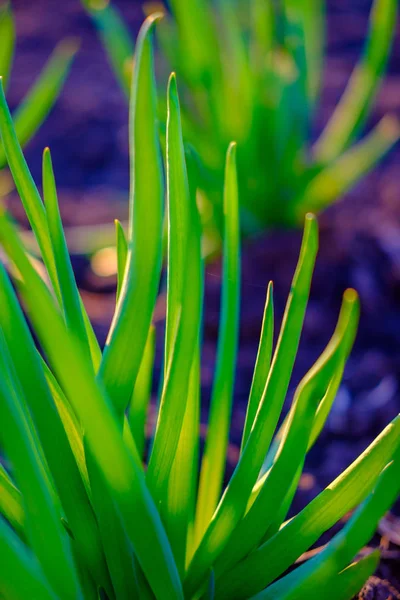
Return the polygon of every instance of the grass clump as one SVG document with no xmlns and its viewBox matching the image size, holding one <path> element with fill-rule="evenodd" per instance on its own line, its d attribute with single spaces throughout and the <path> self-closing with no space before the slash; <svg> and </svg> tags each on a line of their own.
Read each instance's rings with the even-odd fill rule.
<svg viewBox="0 0 400 600">
<path fill-rule="evenodd" d="M 76 286 L 63 233 L 49 149 L 43 156 L 43 202 L 24 160 L 3 93 L 0 97 L 0 130 L 9 165 L 39 246 L 48 277 L 46 283 L 36 271 L 15 228 L 3 210 L 0 215 L 0 240 L 33 332 L 33 337 L 5 268 L 0 267 L 0 383 L 1 449 L 7 461 L 0 471 L 0 549 L 2 560 L 0 595 L 7 600 L 40 599 L 139 599 L 245 598 L 304 599 L 334 592 L 333 598 L 351 598 L 378 563 L 378 552 L 353 563 L 354 557 L 372 535 L 378 521 L 397 496 L 400 486 L 399 417 L 389 424 L 361 456 L 294 518 L 286 520 L 307 453 L 318 437 L 334 400 L 358 325 L 358 298 L 353 289 L 345 292 L 337 326 L 324 352 L 299 384 L 286 419 L 278 426 L 300 338 L 318 245 L 317 219 L 307 215 L 301 249 L 276 348 L 273 344 L 274 313 L 272 284 L 268 287 L 258 355 L 250 394 L 239 461 L 224 491 L 223 485 L 237 347 L 240 268 L 238 187 L 235 143 L 228 147 L 225 171 L 222 305 L 217 362 L 205 448 L 199 461 L 200 368 L 203 279 L 200 222 L 196 203 L 197 163 L 183 145 L 178 93 L 174 74 L 169 81 L 165 164 L 168 232 L 167 269 L 167 302 L 164 369 L 157 418 L 150 448 L 146 451 L 145 423 L 153 365 L 155 333 L 151 322 L 161 275 L 164 182 L 158 134 L 151 37 L 155 16 L 144 23 L 137 43 L 130 109 L 130 144 L 131 164 L 130 223 L 127 236 L 117 223 L 119 281 L 115 313 L 104 351 L 100 350 Z M 321 553 L 279 580 L 289 566 L 326 531 L 352 509 L 356 509 L 348 522 Z"/>
<path fill-rule="evenodd" d="M 221 230 L 223 222 L 219 190 L 222 185 L 226 147 L 233 138 L 238 144 L 237 164 L 242 214 L 242 226 L 248 233 L 274 224 L 299 225 L 308 211 L 318 212 L 336 201 L 362 177 L 393 145 L 399 137 L 399 126 L 395 116 L 387 115 L 362 141 L 357 141 L 371 112 L 388 57 L 395 29 L 397 0 L 374 0 L 363 52 L 349 79 L 346 89 L 318 139 L 313 143 L 313 130 L 318 109 L 325 54 L 325 2 L 321 0 L 284 0 L 276 3 L 271 0 L 234 0 L 214 2 L 210 0 L 171 0 L 168 4 L 169 12 L 158 3 L 165 16 L 157 31 L 162 58 L 177 73 L 182 86 L 182 119 L 184 136 L 198 151 L 204 165 L 199 185 L 203 193 L 203 216 L 210 237 L 215 226 Z M 95 22 L 118 80 L 128 96 L 134 43 L 116 7 L 96 0 L 82 0 Z M 164 95 L 161 91 L 159 99 L 161 119 L 166 114 Z"/>
<path fill-rule="evenodd" d="M 15 111 L 14 116 L 15 129 L 20 143 L 23 146 L 28 143 L 45 119 L 53 106 L 58 96 L 69 70 L 74 55 L 77 49 L 77 44 L 72 40 L 64 40 L 57 45 L 50 58 L 20 104 Z M 0 1 L 0 75 L 3 79 L 3 86 L 6 91 L 10 75 L 15 47 L 15 25 L 9 1 Z M 9 190 L 10 183 L 3 169 L 8 164 L 4 148 L 0 143 L 0 197 L 5 196 Z"/>
</svg>

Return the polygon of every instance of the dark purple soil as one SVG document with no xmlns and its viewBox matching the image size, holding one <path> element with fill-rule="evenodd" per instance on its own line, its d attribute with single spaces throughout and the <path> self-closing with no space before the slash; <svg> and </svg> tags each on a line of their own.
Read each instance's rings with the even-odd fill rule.
<svg viewBox="0 0 400 600">
<path fill-rule="evenodd" d="M 350 286 L 359 290 L 362 308 L 359 332 L 338 397 L 321 438 L 309 457 L 294 508 L 298 510 L 350 463 L 400 410 L 400 146 L 387 159 L 339 204 L 328 210 L 320 219 L 320 251 L 300 350 L 294 372 L 291 391 L 324 347 L 333 331 L 343 291 Z M 27 157 L 36 178 L 40 177 L 41 150 L 46 144 L 52 148 L 63 212 L 69 224 L 112 220 L 117 200 L 125 200 L 128 183 L 127 138 L 127 110 L 124 98 L 113 78 L 90 22 L 82 11 L 78 0 L 59 2 L 52 0 L 14 0 L 18 34 L 18 47 L 9 100 L 15 106 L 58 39 L 70 35 L 82 38 L 82 44 L 63 94 L 45 125 L 28 148 Z M 232 436 L 233 444 L 239 441 L 256 352 L 267 282 L 274 279 L 275 303 L 279 323 L 296 261 L 301 237 L 298 232 L 275 232 L 243 247 L 242 317 Z M 329 40 L 325 87 L 317 124 L 318 131 L 329 115 L 342 90 L 358 54 L 366 28 L 369 0 L 329 0 Z M 75 260 L 79 280 L 102 339 L 113 308 L 114 282 L 97 279 L 85 258 Z M 203 384 L 206 398 L 209 394 L 213 369 L 218 321 L 220 266 L 215 264 L 207 267 Z M 390 587 L 376 578 L 370 581 L 362 598 L 381 600 L 399 597 L 400 577 L 399 548 L 392 545 L 376 576 L 390 581 Z M 397 36 L 391 63 L 370 125 L 387 112 L 395 112 L 400 118 L 400 35 Z M 139 1 L 115 1 L 136 33 L 142 17 Z M 18 214 L 17 199 L 12 198 L 12 208 Z"/>
</svg>

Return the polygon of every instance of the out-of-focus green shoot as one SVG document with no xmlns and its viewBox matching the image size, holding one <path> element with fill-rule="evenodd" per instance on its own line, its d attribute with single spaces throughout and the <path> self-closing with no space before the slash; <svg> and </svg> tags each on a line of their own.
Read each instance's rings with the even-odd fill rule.
<svg viewBox="0 0 400 600">
<path fill-rule="evenodd" d="M 360 139 L 374 103 L 389 55 L 396 24 L 397 0 L 374 0 L 362 55 L 354 68 L 344 92 L 318 139 L 313 142 L 313 128 L 320 95 L 325 56 L 325 0 L 284 0 L 280 2 L 267 0 L 170 0 L 167 7 L 161 2 L 148 2 L 149 9 L 163 10 L 164 19 L 157 31 L 160 50 L 163 58 L 179 77 L 182 93 L 182 121 L 185 140 L 194 145 L 205 168 L 200 174 L 199 188 L 204 226 L 209 237 L 217 238 L 223 222 L 220 190 L 223 177 L 225 150 L 232 138 L 238 142 L 237 157 L 242 229 L 248 234 L 273 225 L 300 225 L 307 211 L 319 212 L 339 199 L 369 171 L 399 138 L 400 126 L 394 115 L 388 115 L 370 132 Z M 118 9 L 118 1 L 82 0 L 98 29 L 117 78 L 128 95 L 133 41 Z M 159 98 L 159 112 L 163 137 L 165 133 L 166 106 L 162 89 Z"/>
<path fill-rule="evenodd" d="M 26 145 L 34 135 L 46 118 L 55 103 L 70 69 L 71 63 L 78 47 L 76 40 L 66 39 L 59 43 L 34 83 L 13 114 L 15 128 L 19 141 L 22 146 Z M 1 1 L 0 6 L 0 75 L 3 79 L 3 85 L 6 92 L 10 76 L 15 48 L 15 25 L 10 3 L 6 1 Z M 11 181 L 5 169 L 7 162 L 4 146 L 0 144 L 0 197 L 4 196 L 10 191 Z"/>
</svg>

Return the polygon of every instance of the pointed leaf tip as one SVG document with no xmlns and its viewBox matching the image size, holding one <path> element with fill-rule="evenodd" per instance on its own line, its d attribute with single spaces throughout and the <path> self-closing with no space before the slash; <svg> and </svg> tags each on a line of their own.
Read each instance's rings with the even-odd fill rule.
<svg viewBox="0 0 400 600">
<path fill-rule="evenodd" d="M 305 216 L 305 222 L 312 221 L 317 221 L 316 215 L 314 213 L 310 212 L 308 212 Z"/>
<path fill-rule="evenodd" d="M 236 171 L 236 153 L 237 143 L 233 140 L 229 145 L 227 152 L 226 159 L 226 167 L 228 168 L 234 166 Z"/>
<path fill-rule="evenodd" d="M 141 54 L 143 46 L 145 45 L 151 35 L 156 22 L 160 20 L 164 15 L 161 13 L 153 13 L 147 17 L 141 26 L 137 39 L 134 60 L 137 61 Z"/>
<path fill-rule="evenodd" d="M 356 290 L 352 288 L 349 288 L 345 290 L 343 297 L 346 302 L 351 303 L 358 303 L 359 301 L 359 296 Z"/>
<path fill-rule="evenodd" d="M 228 151 L 230 154 L 234 154 L 236 153 L 237 143 L 236 141 L 233 141 L 229 144 Z"/>
<path fill-rule="evenodd" d="M 164 13 L 158 11 L 147 16 L 141 28 L 142 29 L 150 30 L 153 28 L 157 21 L 161 20 L 164 16 Z"/>
<path fill-rule="evenodd" d="M 304 235 L 303 233 L 304 240 L 309 240 L 310 236 L 314 241 L 318 247 L 318 221 L 316 217 L 313 213 L 307 213 L 305 217 L 304 226 Z"/>
<path fill-rule="evenodd" d="M 171 72 L 168 82 L 168 97 L 171 101 L 172 98 L 175 101 L 179 100 L 178 99 L 178 91 L 177 86 L 176 73 L 175 72 Z"/>
<path fill-rule="evenodd" d="M 46 146 L 43 151 L 43 161 L 47 161 L 45 162 L 51 161 L 51 155 L 50 148 L 47 146 Z"/>
</svg>

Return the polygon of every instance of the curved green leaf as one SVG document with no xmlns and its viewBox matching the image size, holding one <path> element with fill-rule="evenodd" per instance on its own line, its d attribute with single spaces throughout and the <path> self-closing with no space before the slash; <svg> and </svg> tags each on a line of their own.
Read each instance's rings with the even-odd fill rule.
<svg viewBox="0 0 400 600">
<path fill-rule="evenodd" d="M 0 515 L 0 554 L 2 558 L 2 575 L 0 581 L 0 593 L 5 599 L 24 598 L 35 598 L 35 600 L 57 600 L 58 597 L 51 588 L 35 558 L 12 530 L 4 521 Z"/>
<path fill-rule="evenodd" d="M 15 382 L 11 361 L 2 332 L 0 338 L 0 412 L 2 424 L 2 440 L 6 454 L 13 465 L 16 481 L 21 491 L 26 512 L 27 537 L 49 581 L 59 595 L 67 599 L 74 600 L 80 596 L 79 585 L 68 536 L 63 527 L 57 509 L 53 503 L 53 495 L 38 459 L 37 449 L 29 427 L 24 403 L 18 393 L 18 387 Z"/>
<path fill-rule="evenodd" d="M 71 530 L 82 557 L 89 569 L 98 576 L 100 582 L 107 587 L 107 579 L 103 570 L 104 561 L 96 523 L 84 482 L 81 477 L 86 471 L 83 463 L 79 470 L 76 461 L 80 455 L 83 461 L 81 442 L 74 425 L 74 415 L 70 415 L 69 407 L 62 408 L 66 401 L 52 373 L 40 358 L 14 290 L 3 266 L 0 266 L 0 325 L 13 361 L 15 370 L 25 395 L 28 406 L 32 414 L 50 470 Z M 71 428 L 66 427 L 68 422 Z"/>
<path fill-rule="evenodd" d="M 352 291 L 344 295 L 342 308 L 337 327 L 325 350 L 301 382 L 298 387 L 275 454 L 271 460 L 271 466 L 255 500 L 235 530 L 225 550 L 214 565 L 216 577 L 238 562 L 261 543 L 264 534 L 280 512 L 280 503 L 287 490 L 287 483 L 292 481 L 303 465 L 308 447 L 317 407 L 338 370 L 342 373 L 342 366 L 348 345 L 348 338 L 354 339 L 354 333 L 357 329 L 359 310 L 357 295 Z"/>
<path fill-rule="evenodd" d="M 321 552 L 256 596 L 256 600 L 307 600 L 312 595 L 324 590 L 327 580 L 346 567 L 360 549 L 367 543 L 374 533 L 379 520 L 395 500 L 400 490 L 399 463 L 400 455 L 397 451 L 397 460 L 386 467 L 380 476 L 372 493 L 355 512 L 340 532 L 336 534 Z"/>
<path fill-rule="evenodd" d="M 363 453 L 334 481 L 299 513 L 289 521 L 283 525 L 281 529 L 265 543 L 241 561 L 217 580 L 216 589 L 221 598 L 248 598 L 265 588 L 280 575 L 327 530 L 366 497 L 372 490 L 382 470 L 390 461 L 394 452 L 399 448 L 400 430 L 400 417 L 396 417 Z"/>
<path fill-rule="evenodd" d="M 152 30 L 159 15 L 153 15 L 146 20 L 140 31 L 135 52 L 135 66 L 130 107 L 130 149 L 131 171 L 129 249 L 124 280 L 100 367 L 99 376 L 121 419 L 131 397 L 145 346 L 157 294 L 161 269 L 162 249 L 163 195 L 163 182 L 157 122 L 155 87 L 153 68 L 153 54 L 151 40 Z M 135 331 L 135 343 L 132 344 L 132 331 Z"/>
<path fill-rule="evenodd" d="M 5 1 L 0 7 L 0 37 L 1 41 L 0 48 L 0 75 L 3 77 L 4 87 L 6 90 L 8 82 L 12 63 L 15 44 L 15 29 L 14 22 L 9 2 Z"/>
<path fill-rule="evenodd" d="M 25 524 L 25 517 L 21 494 L 2 465 L 0 463 L 0 515 L 4 516 L 5 518 L 13 528 L 21 539 L 24 539 L 26 534 L 24 530 Z"/>
<path fill-rule="evenodd" d="M 125 269 L 127 261 L 128 249 L 128 245 L 125 234 L 124 230 L 120 221 L 116 219 L 115 222 L 116 242 L 117 254 L 117 292 L 116 297 L 118 302 L 120 294 L 122 285 L 124 278 Z"/>
<path fill-rule="evenodd" d="M 181 584 L 169 543 L 157 511 L 145 483 L 142 467 L 135 462 L 123 441 L 120 423 L 103 387 L 95 380 L 92 366 L 81 346 L 79 340 L 70 336 L 47 288 L 32 266 L 24 251 L 13 227 L 4 214 L 0 211 L 0 242 L 22 276 L 16 283 L 27 307 L 30 318 L 54 373 L 82 423 L 88 445 L 101 470 L 110 492 L 118 507 L 127 533 L 131 541 L 138 560 L 154 592 L 160 600 L 182 599 Z"/>
<path fill-rule="evenodd" d="M 236 167 L 236 143 L 231 143 L 227 152 L 224 191 L 224 228 L 223 277 L 217 354 L 210 409 L 208 428 L 201 467 L 196 511 L 195 532 L 197 543 L 199 543 L 206 530 L 220 498 L 224 474 L 232 405 L 238 338 L 238 320 L 240 300 L 240 238 L 238 185 Z"/>
<path fill-rule="evenodd" d="M 90 348 L 86 332 L 85 321 L 82 312 L 82 303 L 76 283 L 64 235 L 58 203 L 56 187 L 50 152 L 49 148 L 46 148 L 43 154 L 43 194 L 46 218 L 55 261 L 63 308 L 67 325 L 73 334 L 80 338 L 82 342 L 86 345 L 88 354 L 90 354 Z"/>
<path fill-rule="evenodd" d="M 19 142 L 21 146 L 26 145 L 45 119 L 53 106 L 58 96 L 63 85 L 71 65 L 72 60 L 77 50 L 77 42 L 70 38 L 59 43 L 34 84 L 18 107 L 13 116 L 15 125 L 15 131 Z M 6 159 L 6 154 L 0 145 L 0 166 L 4 166 Z M 10 166 L 9 158 L 7 157 Z"/>
<path fill-rule="evenodd" d="M 363 125 L 372 106 L 389 54 L 396 28 L 397 18 L 397 0 L 375 0 L 371 9 L 369 33 L 362 58 L 352 74 L 342 97 L 326 127 L 316 144 L 315 149 L 317 160 L 324 163 L 330 162 L 335 159 L 345 150 L 356 136 Z"/>
<path fill-rule="evenodd" d="M 254 423 L 262 394 L 269 373 L 272 353 L 274 326 L 273 291 L 273 286 L 271 281 L 268 286 L 259 345 L 249 398 L 247 407 L 246 418 L 242 436 L 241 451 L 244 449 Z"/>
<path fill-rule="evenodd" d="M 184 152 L 180 126 L 178 98 L 176 88 L 175 77 L 171 76 L 169 88 L 169 105 L 170 115 L 167 139 L 168 143 L 167 168 L 168 178 L 168 208 L 169 230 L 168 267 L 173 273 L 169 278 L 167 319 L 168 335 L 166 339 L 166 369 L 154 441 L 148 466 L 147 482 L 165 520 L 166 498 L 168 494 L 168 481 L 178 445 L 184 419 L 191 370 L 199 337 L 202 308 L 202 271 L 200 225 L 196 206 L 189 190 Z M 179 269 L 182 276 L 173 281 Z"/>
<path fill-rule="evenodd" d="M 318 233 L 316 219 L 309 214 L 306 221 L 300 255 L 283 319 L 281 330 L 270 371 L 265 385 L 254 425 L 236 468 L 196 553 L 188 570 L 185 585 L 186 592 L 191 595 L 204 581 L 205 573 L 226 545 L 233 530 L 244 514 L 251 491 L 256 481 L 276 427 L 287 391 L 299 341 L 307 304 L 318 243 Z"/>
</svg>

